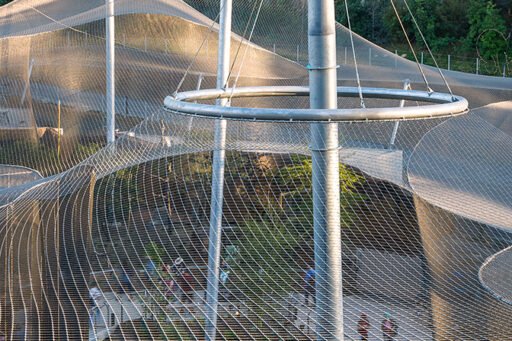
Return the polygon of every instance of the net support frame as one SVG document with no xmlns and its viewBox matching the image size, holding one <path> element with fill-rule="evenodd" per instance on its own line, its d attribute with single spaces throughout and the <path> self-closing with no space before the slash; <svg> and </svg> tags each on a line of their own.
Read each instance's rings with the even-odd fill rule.
<svg viewBox="0 0 512 341">
<path fill-rule="evenodd" d="M 327 340 L 332 339 L 343 340 L 343 321 L 341 251 L 340 208 L 338 132 L 338 123 L 330 122 L 328 123 L 312 123 L 310 128 L 311 136 L 312 170 L 314 248 L 315 268 L 315 286 L 317 325 L 316 332 L 318 340 Z M 335 21 L 333 0 L 308 1 L 308 35 L 310 102 L 310 109 L 337 109 L 337 78 Z"/>
<path fill-rule="evenodd" d="M 106 0 L 106 116 L 106 137 L 107 143 L 113 143 L 115 140 L 115 23 L 114 0 Z"/>
<path fill-rule="evenodd" d="M 222 215 L 224 191 L 225 154 L 226 142 L 227 121 L 223 119 L 218 119 L 215 123 L 214 145 L 212 169 L 212 185 L 210 215 L 210 223 L 208 255 L 208 274 L 206 300 L 207 300 L 205 324 L 205 339 L 208 341 L 214 341 L 216 336 L 218 308 L 219 279 L 221 250 L 222 244 Z M 217 81 L 216 85 L 217 89 L 225 89 L 227 84 L 230 70 L 231 31 L 232 15 L 232 0 L 223 0 L 220 2 L 219 35 L 217 77 Z M 219 98 L 216 102 L 216 106 L 225 107 L 228 103 L 228 98 Z"/>
<path fill-rule="evenodd" d="M 400 122 L 398 121 L 396 122 L 395 122 L 390 141 L 390 147 L 394 147 L 397 135 Z M 405 79 L 403 85 L 403 90 L 411 89 L 410 79 Z M 403 98 L 400 102 L 399 107 L 402 108 L 405 106 L 405 101 Z"/>
<path fill-rule="evenodd" d="M 465 98 L 451 94 L 403 89 L 337 87 L 336 40 L 334 13 L 334 2 L 330 0 L 310 1 L 308 7 L 309 87 L 300 86 L 228 87 L 231 13 L 231 0 L 223 0 L 221 4 L 217 80 L 216 89 L 207 89 L 176 93 L 164 99 L 164 109 L 173 113 L 214 118 L 215 122 L 208 258 L 208 270 L 205 340 L 215 340 L 218 314 L 218 301 L 222 224 L 223 187 L 227 124 L 228 119 L 262 121 L 310 121 L 312 168 L 314 249 L 316 277 L 316 335 L 318 340 L 343 339 L 342 253 L 340 212 L 339 135 L 338 122 L 400 120 L 455 116 L 468 112 L 468 103 Z M 233 107 L 229 105 L 231 98 L 266 97 L 269 96 L 310 96 L 310 109 L 264 108 Z M 360 97 L 402 100 L 401 107 L 337 109 L 337 99 L 340 94 L 347 97 Z M 426 102 L 431 104 L 412 107 L 403 107 L 404 100 Z M 214 105 L 197 102 L 203 100 L 217 100 Z"/>
<path fill-rule="evenodd" d="M 273 121 L 308 121 L 313 122 L 346 121 L 373 121 L 419 119 L 454 116 L 466 113 L 468 109 L 468 101 L 463 97 L 445 93 L 383 88 L 360 88 L 365 98 L 373 98 L 425 102 L 434 104 L 415 106 L 372 108 L 315 109 L 270 108 L 226 107 L 193 102 L 222 98 L 236 98 L 280 96 L 308 96 L 311 88 L 304 86 L 255 86 L 253 87 L 239 87 L 235 89 L 210 89 L 182 92 L 166 97 L 164 101 L 164 110 L 176 113 L 227 119 Z M 341 87 L 337 88 L 338 96 L 359 98 L 359 89 L 355 87 Z"/>
</svg>

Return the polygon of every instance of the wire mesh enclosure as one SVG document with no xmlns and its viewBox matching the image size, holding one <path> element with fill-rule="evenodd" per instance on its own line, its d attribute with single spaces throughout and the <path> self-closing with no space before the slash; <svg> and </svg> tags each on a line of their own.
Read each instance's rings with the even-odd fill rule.
<svg viewBox="0 0 512 341">
<path fill-rule="evenodd" d="M 169 108 L 165 97 L 216 88 L 219 17 L 219 0 L 115 0 L 115 142 L 106 143 L 106 10 L 104 1 L 18 0 L 0 9 L 0 339 L 17 340 L 87 339 L 92 340 L 204 340 L 209 321 L 208 274 L 214 154 L 219 149 L 215 139 L 217 122 L 225 121 L 224 169 L 215 337 L 225 340 L 315 340 L 320 319 L 316 295 L 323 280 L 315 271 L 314 198 L 311 124 L 328 124 L 320 120 L 237 118 Z M 409 88 L 431 99 L 447 94 L 445 102 L 456 103 L 453 98 L 466 98 L 471 110 L 452 111 L 440 116 L 389 117 L 385 120 L 355 119 L 336 122 L 339 181 L 333 190 L 339 194 L 343 311 L 344 339 L 359 339 L 367 330 L 369 340 L 512 340 L 510 274 L 510 248 L 512 244 L 511 143 L 512 80 L 436 69 L 410 62 L 363 39 L 338 23 L 336 27 L 337 86 L 352 88 L 353 96 L 337 98 L 339 110 L 397 108 L 413 114 L 425 111 L 425 104 Z M 234 1 L 228 88 L 230 109 L 295 111 L 309 108 L 309 98 L 287 93 L 265 97 L 244 97 L 232 94 L 248 87 L 308 89 L 307 1 Z M 390 88 L 406 97 L 373 98 L 361 89 Z M 190 98 L 189 105 L 213 105 L 219 94 L 206 98 Z"/>
</svg>

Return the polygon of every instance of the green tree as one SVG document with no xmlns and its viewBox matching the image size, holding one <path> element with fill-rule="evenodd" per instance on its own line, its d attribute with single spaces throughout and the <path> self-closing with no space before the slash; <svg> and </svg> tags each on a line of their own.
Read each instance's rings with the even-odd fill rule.
<svg viewBox="0 0 512 341">
<path fill-rule="evenodd" d="M 310 257 L 313 248 L 312 193 L 312 159 L 300 156 L 292 159 L 291 165 L 272 170 L 271 176 L 281 195 L 272 195 L 275 199 L 267 201 L 269 206 L 264 216 L 259 219 L 251 219 L 241 227 L 244 232 L 238 245 L 239 253 L 238 261 L 234 268 L 233 275 L 238 287 L 250 300 L 250 307 L 258 324 L 264 324 L 279 312 L 278 310 L 284 296 L 300 287 L 302 275 L 299 270 L 303 268 L 303 257 Z M 357 193 L 357 188 L 363 181 L 363 177 L 341 164 L 340 169 L 341 215 L 340 217 L 342 228 L 347 226 L 351 223 L 350 205 L 362 197 Z"/>
<path fill-rule="evenodd" d="M 437 6 L 436 10 L 432 16 L 435 21 L 435 33 L 436 39 L 430 43 L 433 50 L 445 52 L 451 52 L 452 49 L 461 47 L 461 43 L 466 37 L 469 26 L 467 17 L 468 15 L 468 9 L 467 0 L 452 0 L 443 2 Z"/>
<path fill-rule="evenodd" d="M 157 265 L 161 264 L 163 261 L 162 259 L 165 254 L 165 250 L 164 248 L 153 241 L 152 241 L 145 246 L 146 257 L 147 256 Z"/>
<path fill-rule="evenodd" d="M 348 28 L 347 10 L 346 12 L 345 2 L 348 1 L 348 13 L 350 18 L 352 30 L 357 33 L 368 38 L 371 34 L 370 21 L 367 15 L 367 9 L 364 4 L 361 0 L 336 0 L 335 4 L 336 16 L 337 20 Z"/>
<path fill-rule="evenodd" d="M 307 243 L 313 239 L 313 225 L 312 214 L 313 210 L 312 187 L 312 162 L 310 158 L 299 157 L 295 160 L 293 165 L 282 168 L 277 171 L 277 178 L 283 188 L 289 189 L 281 194 L 281 198 L 280 208 L 288 216 L 286 222 L 299 236 L 302 241 Z M 357 191 L 357 187 L 364 182 L 364 178 L 353 171 L 341 163 L 339 164 L 340 190 L 340 218 L 342 228 L 348 226 L 352 222 L 351 207 L 355 203 L 363 198 Z"/>
<path fill-rule="evenodd" d="M 417 25 L 413 23 L 414 25 L 415 41 L 420 45 L 424 44 L 420 31 L 422 32 L 424 37 L 426 41 L 429 45 L 436 41 L 435 28 L 436 23 L 436 19 L 435 15 L 431 15 L 436 12 L 435 11 L 439 1 L 433 0 L 418 0 L 411 2 L 411 10 L 416 20 Z"/>
<path fill-rule="evenodd" d="M 56 173 L 58 170 L 58 163 L 57 150 L 41 143 L 28 140 L 18 140 L 18 141 L 0 144 L 0 164 L 17 165 L 23 166 L 37 170 L 44 176 Z"/>
<path fill-rule="evenodd" d="M 405 33 L 412 43 L 420 47 L 424 47 L 424 43 L 420 33 L 422 33 L 427 43 L 431 46 L 436 40 L 436 16 L 434 15 L 439 4 L 439 0 L 415 0 L 407 2 L 408 8 L 404 2 L 393 0 L 400 19 L 405 29 Z M 383 23 L 390 34 L 391 41 L 396 42 L 403 42 L 404 37 L 404 33 L 398 19 L 393 6 L 389 5 L 384 10 Z"/>
<path fill-rule="evenodd" d="M 468 15 L 469 29 L 467 37 L 467 46 L 470 48 L 477 48 L 482 58 L 498 62 L 500 57 L 507 52 L 507 42 L 505 36 L 506 28 L 504 19 L 492 1 L 488 0 L 471 0 L 469 4 Z"/>
<path fill-rule="evenodd" d="M 383 9 L 389 6 L 388 0 L 374 0 L 370 1 L 358 0 L 348 0 L 348 10 L 351 22 L 352 29 L 354 32 L 375 42 L 381 43 L 387 41 L 388 35 L 383 24 Z M 335 3 L 336 18 L 338 22 L 348 27 L 347 13 L 345 4 L 345 0 L 336 0 Z"/>
<path fill-rule="evenodd" d="M 383 25 L 388 33 L 390 42 L 402 44 L 404 41 L 404 33 L 402 28 L 397 17 L 397 13 L 395 13 L 393 6 L 389 5 L 382 10 L 383 14 Z M 415 36 L 414 25 L 412 21 L 412 18 L 408 12 L 403 2 L 393 0 L 399 17 L 403 24 L 405 30 L 405 34 L 414 42 Z"/>
<path fill-rule="evenodd" d="M 292 290 L 297 278 L 295 257 L 295 250 L 299 244 L 298 236 L 288 226 L 268 220 L 261 221 L 251 220 L 242 227 L 244 231 L 244 240 L 239 246 L 238 260 L 233 271 L 238 288 L 248 296 L 253 303 L 253 310 L 260 318 L 262 313 L 267 312 L 274 301 Z"/>
</svg>

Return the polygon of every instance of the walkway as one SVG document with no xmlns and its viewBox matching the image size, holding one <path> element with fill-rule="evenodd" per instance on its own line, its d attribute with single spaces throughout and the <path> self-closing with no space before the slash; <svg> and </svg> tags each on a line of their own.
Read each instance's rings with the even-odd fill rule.
<svg viewBox="0 0 512 341">
<path fill-rule="evenodd" d="M 413 305 L 405 306 L 393 305 L 376 302 L 356 296 L 345 296 L 344 301 L 344 329 L 347 339 L 358 340 L 357 323 L 361 312 L 365 312 L 369 317 L 371 326 L 369 340 L 374 341 L 383 340 L 380 330 L 380 324 L 386 312 L 390 313 L 399 326 L 396 341 L 407 341 L 420 340 L 425 341 L 433 340 L 428 327 L 422 321 L 429 321 L 428 312 L 424 307 Z M 110 292 L 104 294 L 105 302 L 101 306 L 101 314 L 97 314 L 94 319 L 96 335 L 91 329 L 89 341 L 104 340 L 117 328 L 119 323 L 140 318 L 144 315 L 149 318 L 141 303 L 137 303 L 138 298 L 130 299 L 124 294 L 119 295 Z M 301 294 L 296 294 L 287 299 L 287 307 L 297 307 L 295 325 L 309 334 L 313 335 L 314 322 L 316 318 L 312 300 L 309 307 L 305 305 Z M 200 298 L 204 296 L 204 292 L 198 291 L 195 296 L 194 303 L 185 305 L 178 303 L 172 305 L 172 311 L 168 311 L 168 318 L 179 318 L 190 320 L 202 317 L 205 307 Z M 225 309 L 234 313 L 238 309 Z M 243 309 L 239 309 L 240 314 L 244 314 Z"/>
</svg>

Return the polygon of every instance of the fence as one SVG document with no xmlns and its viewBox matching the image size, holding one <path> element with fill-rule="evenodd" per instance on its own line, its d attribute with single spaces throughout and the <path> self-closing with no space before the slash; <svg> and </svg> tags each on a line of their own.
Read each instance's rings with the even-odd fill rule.
<svg viewBox="0 0 512 341">
<path fill-rule="evenodd" d="M 177 40 L 173 37 L 149 37 L 145 35 L 136 38 L 132 36 L 127 37 L 126 33 L 119 33 L 116 37 L 116 43 L 118 47 L 124 47 L 135 48 L 145 52 L 156 52 L 166 54 L 195 54 L 199 50 L 198 55 L 208 58 L 216 58 L 217 42 L 213 35 L 204 41 L 187 39 Z M 427 51 L 417 51 L 416 56 L 419 63 L 435 67 L 435 61 L 441 69 L 484 75 L 506 77 L 512 77 L 512 60 L 505 56 L 497 58 L 498 62 L 486 60 L 477 56 L 434 54 L 433 58 Z M 357 63 L 362 66 L 368 65 L 373 66 L 396 67 L 400 66 L 400 57 L 415 61 L 414 55 L 408 50 L 401 50 L 387 51 L 377 47 L 361 46 L 359 42 L 355 48 Z M 267 40 L 260 43 L 262 49 L 252 44 L 246 54 L 249 59 L 266 54 L 270 51 L 301 64 L 306 65 L 308 60 L 308 54 L 307 41 L 300 42 L 280 43 Z M 68 31 L 64 34 L 44 41 L 51 48 L 96 45 L 103 48 L 104 41 L 94 36 Z M 344 43 L 338 44 L 338 63 L 343 64 L 354 64 L 352 47 Z"/>
<path fill-rule="evenodd" d="M 443 69 L 481 75 L 485 75 L 503 77 L 512 77 L 512 60 L 506 56 L 500 57 L 498 62 L 494 61 L 486 60 L 476 56 L 455 55 L 447 54 L 434 54 L 433 57 L 427 52 L 419 51 L 415 53 L 419 63 L 435 67 L 437 62 L 438 66 Z M 414 55 L 410 51 L 400 50 L 395 50 L 390 52 L 377 47 L 373 48 L 369 47 L 355 47 L 355 53 L 358 65 L 380 66 L 389 67 L 398 67 L 400 63 L 400 57 L 415 61 Z M 287 45 L 272 43 L 267 49 L 284 57 L 305 65 L 307 64 L 308 56 L 307 46 L 302 44 Z M 353 52 L 351 46 L 342 46 L 338 48 L 338 63 L 343 64 L 353 64 Z"/>
<path fill-rule="evenodd" d="M 469 73 L 473 73 L 479 75 L 484 75 L 506 77 L 512 77 L 512 61 L 505 56 L 497 59 L 499 61 L 491 61 L 483 59 L 479 57 L 471 56 L 465 56 L 445 54 L 433 54 L 434 59 L 428 52 L 417 52 L 417 59 L 421 64 L 435 66 L 435 62 L 437 62 L 438 66 L 444 69 Z M 395 50 L 395 54 L 414 61 L 414 57 L 410 51 L 405 51 Z"/>
</svg>

